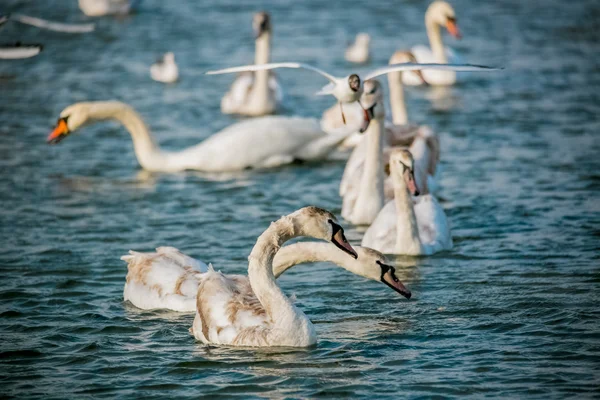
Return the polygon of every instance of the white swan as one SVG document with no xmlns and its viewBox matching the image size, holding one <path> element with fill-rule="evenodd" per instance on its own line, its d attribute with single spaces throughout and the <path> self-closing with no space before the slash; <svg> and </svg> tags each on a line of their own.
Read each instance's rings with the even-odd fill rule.
<svg viewBox="0 0 600 400">
<path fill-rule="evenodd" d="M 356 258 L 357 254 L 346 241 L 342 229 L 335 221 L 335 217 L 327 211 L 314 207 L 306 207 L 276 221 L 259 237 L 249 257 L 248 282 L 241 275 L 237 278 L 210 271 L 200 284 L 197 296 L 197 311 L 191 331 L 195 338 L 207 344 L 239 346 L 271 346 L 306 347 L 316 343 L 316 335 L 314 327 L 307 316 L 285 295 L 277 284 L 273 271 L 273 260 L 281 245 L 292 238 L 300 236 L 308 236 L 330 241 L 346 253 L 345 256 Z M 400 291 L 400 284 L 391 268 L 379 266 L 376 280 L 382 279 L 390 286 Z"/>
<path fill-rule="evenodd" d="M 43 45 L 34 44 L 30 45 L 17 43 L 13 45 L 0 45 L 0 59 L 21 59 L 30 58 L 35 56 L 39 54 L 43 49 Z"/>
<path fill-rule="evenodd" d="M 441 31 L 442 26 L 446 28 L 451 35 L 458 39 L 462 38 L 461 37 L 456 21 L 455 12 L 451 5 L 447 2 L 438 0 L 431 3 L 426 12 L 425 17 L 425 23 L 429 40 L 430 47 L 423 45 L 414 46 L 411 50 L 419 63 L 438 63 L 442 64 L 451 63 L 463 63 L 462 58 L 453 50 L 443 45 Z M 456 72 L 450 70 L 446 71 L 438 70 L 423 70 L 423 74 L 428 84 L 435 85 L 445 86 L 452 85 L 456 82 Z M 404 83 L 410 85 L 420 85 L 424 83 L 414 74 L 409 73 L 404 75 Z"/>
<path fill-rule="evenodd" d="M 151 66 L 150 71 L 151 78 L 156 81 L 166 83 L 171 83 L 176 82 L 179 76 L 179 72 L 178 67 L 175 61 L 174 53 L 168 52 L 163 55 L 156 63 Z"/>
<path fill-rule="evenodd" d="M 242 72 L 235 80 L 228 91 L 221 100 L 221 111 L 225 114 L 238 114 L 252 116 L 260 116 L 274 113 L 283 99 L 283 92 L 274 74 L 269 71 Z M 264 64 L 269 62 L 272 30 L 270 15 L 264 11 L 254 14 L 253 21 L 253 29 L 255 33 L 255 64 Z"/>
<path fill-rule="evenodd" d="M 366 32 L 357 34 L 354 42 L 346 49 L 345 54 L 345 58 L 348 62 L 359 64 L 363 64 L 368 62 L 370 58 L 369 43 L 370 45 L 370 37 Z"/>
<path fill-rule="evenodd" d="M 391 147 L 404 146 L 409 146 L 415 159 L 417 183 L 423 194 L 429 193 L 431 188 L 436 187 L 434 178 L 439 158 L 439 139 L 431 127 L 409 124 L 407 110 L 404 98 L 404 91 L 402 81 L 403 72 L 393 72 L 388 75 L 391 108 L 392 114 L 392 122 L 385 124 L 385 137 L 384 146 L 381 156 L 384 160 L 384 165 L 388 164 L 389 155 Z M 356 134 L 360 139 L 347 162 L 340 186 L 340 195 L 345 196 L 352 186 L 355 191 L 360 189 L 356 186 L 363 167 L 366 154 L 366 145 L 367 139 L 362 135 Z M 414 57 L 410 52 L 402 51 L 396 51 L 390 59 L 390 64 L 413 61 Z M 393 190 L 391 180 L 386 178 L 385 185 L 385 191 L 387 200 L 393 198 Z M 332 120 L 333 111 L 329 108 L 327 116 Z M 344 142 L 345 146 L 354 135 Z M 359 113 L 354 113 L 355 119 Z M 383 102 L 383 97 L 379 100 Z M 327 127 L 332 127 L 330 123 Z"/>
<path fill-rule="evenodd" d="M 394 186 L 395 196 L 381 211 L 366 232 L 361 245 L 371 247 L 386 254 L 421 255 L 430 255 L 439 251 L 451 249 L 453 245 L 448 222 L 442 207 L 432 195 L 426 195 L 413 199 L 412 195 L 418 194 L 418 189 L 414 180 L 414 164 L 412 154 L 407 150 L 395 150 L 390 157 L 390 168 Z"/>
<path fill-rule="evenodd" d="M 84 14 L 88 16 L 93 17 L 112 15 L 124 15 L 130 13 L 134 8 L 138 1 L 134 0 L 78 0 L 79 7 Z"/>
<path fill-rule="evenodd" d="M 326 159 L 329 153 L 339 145 L 351 132 L 347 131 L 326 133 L 322 131 L 316 119 L 292 117 L 279 117 L 275 116 L 246 120 L 232 125 L 213 135 L 196 145 L 180 151 L 172 152 L 163 151 L 156 143 L 140 116 L 128 105 L 117 101 L 78 102 L 63 110 L 55 128 L 48 138 L 50 144 L 57 143 L 79 128 L 86 124 L 101 120 L 116 120 L 122 123 L 132 136 L 135 153 L 142 168 L 151 171 L 173 172 L 185 170 L 196 170 L 210 172 L 236 171 L 252 168 L 265 168 L 278 166 L 298 160 L 312 161 Z"/>
<path fill-rule="evenodd" d="M 124 291 L 124 300 L 129 301 L 135 306 L 142 309 L 165 309 L 182 312 L 196 312 L 196 299 L 198 287 L 210 269 L 205 263 L 187 256 L 173 247 L 158 247 L 154 253 L 140 253 L 133 251 L 120 258 L 128 263 L 128 271 Z M 312 241 L 292 244 L 281 248 L 277 253 L 273 261 L 273 274 L 276 279 L 288 269 L 298 264 L 313 262 L 331 262 L 355 274 L 386 283 L 382 278 L 382 267 L 394 274 L 394 269 L 382 254 L 369 248 L 355 247 L 358 257 L 356 261 L 332 244 Z M 233 275 L 223 275 L 235 285 L 241 284 L 245 286 L 249 284 L 247 276 Z M 406 297 L 410 298 L 410 291 L 400 283 L 392 288 Z"/>
</svg>

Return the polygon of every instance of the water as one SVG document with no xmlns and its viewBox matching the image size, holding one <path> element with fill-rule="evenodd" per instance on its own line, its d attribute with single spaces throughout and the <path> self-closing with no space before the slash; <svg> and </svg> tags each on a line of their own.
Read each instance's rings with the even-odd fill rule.
<svg viewBox="0 0 600 400">
<path fill-rule="evenodd" d="M 447 40 L 471 62 L 506 66 L 505 73 L 471 75 L 460 86 L 441 93 L 428 88 L 408 91 L 410 116 L 441 131 L 443 203 L 453 228 L 454 251 L 427 258 L 398 257 L 399 275 L 415 294 L 408 302 L 384 286 L 321 263 L 296 268 L 279 280 L 285 291 L 297 295 L 301 307 L 316 325 L 319 341 L 315 348 L 295 350 L 242 350 L 206 347 L 187 334 L 194 315 L 141 311 L 121 300 L 126 268 L 118 258 L 130 249 L 148 251 L 160 245 L 172 245 L 225 271 L 243 273 L 252 243 L 270 221 L 311 203 L 341 214 L 337 189 L 344 163 L 296 166 L 224 176 L 195 173 L 148 174 L 138 168 L 127 133 L 113 122 L 90 126 L 53 148 L 44 141 L 62 108 L 76 101 L 118 99 L 133 105 L 143 116 L 163 147 L 175 149 L 191 145 L 236 120 L 219 113 L 218 104 L 232 77 L 203 77 L 206 69 L 251 62 L 253 55 L 250 20 L 254 10 L 270 10 L 275 31 L 273 59 L 311 62 L 334 71 L 351 71 L 342 59 L 343 47 L 356 31 L 367 30 L 373 37 L 374 66 L 385 63 L 394 50 L 426 41 L 422 20 L 426 2 L 288 1 L 238 5 L 238 1 L 170 2 L 146 0 L 140 13 L 128 19 L 101 18 L 94 34 L 72 36 L 9 24 L 0 32 L 2 41 L 44 42 L 46 52 L 34 59 L 0 63 L 0 224 L 0 336 L 0 385 L 3 397 L 84 398 L 94 397 L 195 398 L 200 396 L 290 398 L 325 397 L 455 397 L 552 398 L 597 396 L 600 376 L 600 217 L 599 188 L 600 70 L 597 23 L 600 7 L 594 0 L 575 2 L 454 2 L 464 41 Z M 285 115 L 317 116 L 332 100 L 311 95 L 324 83 L 308 72 L 280 71 L 288 95 Z M 75 1 L 47 2 L 3 1 L 5 10 L 57 20 L 84 23 Z M 181 82 L 167 87 L 149 80 L 148 66 L 164 51 L 174 51 L 181 70 Z M 358 243 L 362 234 L 345 223 L 350 240 Z"/>
</svg>

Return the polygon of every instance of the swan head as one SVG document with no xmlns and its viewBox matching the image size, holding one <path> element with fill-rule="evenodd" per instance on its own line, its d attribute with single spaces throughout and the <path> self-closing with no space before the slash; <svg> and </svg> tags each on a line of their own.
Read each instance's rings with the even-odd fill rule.
<svg viewBox="0 0 600 400">
<path fill-rule="evenodd" d="M 254 15 L 252 24 L 254 33 L 256 39 L 260 38 L 263 34 L 271 32 L 271 28 L 270 15 L 266 12 L 262 11 L 255 14 Z"/>
<path fill-rule="evenodd" d="M 56 144 L 68 136 L 72 132 L 83 126 L 89 119 L 90 103 L 76 103 L 64 109 L 61 113 L 55 127 L 46 140 L 50 144 Z"/>
<path fill-rule="evenodd" d="M 358 33 L 355 40 L 357 44 L 362 45 L 368 45 L 370 42 L 370 35 L 366 33 Z"/>
<path fill-rule="evenodd" d="M 165 63 L 174 64 L 175 62 L 175 57 L 173 52 L 168 52 L 164 54 L 163 60 Z"/>
<path fill-rule="evenodd" d="M 401 149 L 392 152 L 390 156 L 390 174 L 397 179 L 403 179 L 411 195 L 418 196 L 419 194 L 419 190 L 416 183 L 414 175 L 414 159 L 409 150 Z"/>
<path fill-rule="evenodd" d="M 389 63 L 391 65 L 395 64 L 408 63 L 418 63 L 417 59 L 411 51 L 399 50 L 394 53 L 390 58 Z M 413 71 L 426 86 L 428 84 L 424 78 L 421 70 L 416 70 Z"/>
<path fill-rule="evenodd" d="M 383 90 L 382 86 L 378 80 L 369 80 L 364 82 L 363 88 L 363 92 L 360 99 L 360 104 L 366 111 L 370 119 L 384 119 L 385 114 Z"/>
<path fill-rule="evenodd" d="M 365 247 L 355 247 L 358 254 L 358 260 L 350 261 L 347 269 L 356 274 L 372 280 L 382 282 L 395 291 L 408 299 L 412 296 L 411 291 L 397 278 L 395 269 L 383 254 L 373 249 Z"/>
<path fill-rule="evenodd" d="M 430 21 L 440 26 L 445 26 L 449 33 L 456 38 L 459 39 L 462 37 L 458 28 L 456 20 L 455 12 L 453 8 L 450 4 L 445 1 L 434 1 L 429 7 L 426 13 L 426 21 Z"/>
<path fill-rule="evenodd" d="M 336 217 L 328 211 L 314 206 L 309 206 L 301 209 L 290 215 L 296 228 L 302 235 L 324 240 L 329 241 L 341 250 L 356 259 L 358 256 L 356 252 L 349 243 L 346 238 L 342 227 L 337 221 Z"/>
</svg>

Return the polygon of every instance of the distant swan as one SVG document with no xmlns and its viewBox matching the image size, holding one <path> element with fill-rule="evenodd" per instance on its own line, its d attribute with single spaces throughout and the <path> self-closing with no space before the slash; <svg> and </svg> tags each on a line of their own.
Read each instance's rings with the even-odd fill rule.
<svg viewBox="0 0 600 400">
<path fill-rule="evenodd" d="M 293 117 L 265 117 L 243 121 L 232 125 L 209 137 L 200 143 L 184 150 L 171 152 L 163 151 L 156 143 L 142 119 L 134 109 L 126 104 L 117 101 L 78 102 L 63 110 L 55 128 L 48 138 L 50 144 L 58 143 L 74 131 L 87 124 L 101 120 L 116 120 L 122 123 L 131 135 L 136 156 L 142 168 L 151 171 L 173 172 L 187 170 L 196 170 L 210 172 L 237 171 L 252 168 L 265 168 L 278 166 L 298 160 L 312 161 L 325 159 L 351 132 L 347 131 L 326 133 L 322 131 L 316 119 Z"/>
<path fill-rule="evenodd" d="M 370 37 L 366 32 L 357 34 L 354 42 L 346 49 L 345 54 L 345 59 L 350 62 L 358 64 L 363 64 L 368 62 L 370 58 L 370 53 L 369 49 Z"/>
<path fill-rule="evenodd" d="M 142 309 L 165 309 L 182 312 L 195 312 L 198 287 L 209 272 L 209 267 L 203 262 L 187 256 L 172 247 L 158 247 L 154 253 L 140 253 L 133 251 L 120 258 L 128 263 L 128 271 L 124 291 L 124 300 L 129 301 L 135 306 Z M 360 247 L 354 247 L 359 257 L 355 260 L 349 257 L 334 244 L 311 241 L 296 243 L 282 247 L 277 253 L 273 261 L 273 274 L 276 279 L 290 268 L 298 264 L 313 262 L 331 262 L 355 274 L 391 285 L 394 282 L 386 282 L 382 277 L 382 268 L 394 272 L 394 268 L 390 266 L 384 255 L 372 249 Z M 234 285 L 249 285 L 248 276 L 228 275 L 222 275 Z M 410 297 L 410 291 L 397 282 L 393 288 L 406 297 Z"/>
<path fill-rule="evenodd" d="M 221 100 L 221 111 L 225 114 L 237 114 L 255 116 L 273 114 L 283 99 L 283 92 L 274 74 L 266 70 L 254 72 L 242 72 L 234 81 L 230 89 Z M 264 11 L 254 14 L 253 27 L 255 34 L 255 64 L 264 64 L 269 62 L 272 30 L 270 15 Z"/>
<path fill-rule="evenodd" d="M 462 58 L 453 50 L 443 45 L 440 27 L 444 26 L 452 36 L 458 39 L 462 38 L 461 37 L 456 21 L 455 12 L 451 5 L 445 1 L 438 0 L 431 3 L 426 12 L 425 17 L 425 21 L 430 47 L 423 45 L 414 46 L 411 50 L 419 63 L 425 63 L 456 64 L 463 63 Z M 449 70 L 445 71 L 441 70 L 423 70 L 423 74 L 428 84 L 435 85 L 445 86 L 452 85 L 456 82 L 456 72 Z M 410 85 L 422 85 L 423 81 L 418 78 L 415 74 L 409 73 L 403 75 L 404 83 Z"/>
<path fill-rule="evenodd" d="M 150 74 L 153 80 L 160 82 L 167 83 L 172 83 L 177 81 L 179 74 L 178 66 L 175 61 L 175 57 L 172 52 L 168 52 L 163 55 L 156 63 L 151 66 L 150 70 Z"/>
<path fill-rule="evenodd" d="M 79 7 L 84 14 L 88 16 L 93 17 L 112 15 L 124 15 L 130 13 L 135 7 L 140 0 L 136 1 L 137 0 L 78 0 Z"/>
<path fill-rule="evenodd" d="M 418 194 L 418 189 L 414 180 L 414 162 L 411 153 L 407 150 L 396 150 L 390 157 L 390 168 L 395 192 L 394 199 L 388 202 L 365 233 L 361 245 L 371 247 L 387 254 L 418 255 L 430 255 L 443 250 L 450 250 L 453 246 L 452 239 L 448 222 L 444 211 L 433 195 L 425 195 L 413 199 L 412 195 Z"/>
</svg>

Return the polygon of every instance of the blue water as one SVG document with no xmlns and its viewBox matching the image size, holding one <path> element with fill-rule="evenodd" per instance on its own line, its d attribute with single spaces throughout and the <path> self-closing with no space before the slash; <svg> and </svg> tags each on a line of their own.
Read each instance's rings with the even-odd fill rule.
<svg viewBox="0 0 600 400">
<path fill-rule="evenodd" d="M 0 63 L 0 396 L 24 398 L 195 398 L 199 397 L 332 398 L 470 397 L 535 398 L 598 397 L 600 377 L 600 112 L 599 5 L 597 1 L 454 1 L 463 41 L 446 40 L 470 62 L 505 66 L 505 72 L 467 76 L 461 85 L 445 91 L 409 89 L 410 118 L 440 131 L 442 143 L 441 197 L 453 229 L 455 250 L 426 258 L 398 257 L 399 277 L 414 291 L 409 302 L 383 286 L 322 263 L 298 267 L 279 280 L 286 293 L 296 293 L 301 307 L 316 325 L 319 341 L 315 348 L 295 350 L 239 350 L 203 346 L 188 334 L 194 315 L 141 311 L 121 299 L 126 269 L 119 257 L 131 249 L 147 251 L 161 245 L 174 246 L 227 272 L 243 273 L 254 239 L 275 219 L 304 205 L 318 205 L 340 215 L 341 202 L 337 193 L 343 162 L 292 166 L 266 171 L 213 176 L 199 173 L 149 174 L 138 167 L 127 132 L 112 122 L 87 127 L 53 148 L 44 141 L 62 109 L 75 101 L 121 99 L 139 110 L 162 146 L 175 150 L 193 144 L 237 120 L 220 114 L 219 102 L 232 77 L 203 77 L 206 69 L 252 62 L 253 50 L 250 21 L 253 11 L 269 10 L 274 26 L 273 60 L 300 60 L 342 73 L 353 69 L 342 60 L 345 44 L 361 29 L 373 36 L 373 65 L 385 64 L 393 51 L 427 41 L 422 21 L 427 1 L 263 1 L 252 4 L 235 1 L 144 1 L 140 13 L 128 18 L 96 18 L 97 31 L 86 35 L 66 35 L 8 23 L 0 32 L 0 42 L 43 42 L 46 51 L 33 59 Z M 278 74 L 287 92 L 285 115 L 316 116 L 333 101 L 312 95 L 323 83 L 308 72 L 282 71 Z M 68 22 L 87 22 L 74 1 L 3 1 L 4 10 Z M 148 66 L 164 51 L 174 51 L 181 70 L 181 82 L 167 87 L 149 80 Z M 346 222 L 349 239 L 358 244 L 362 234 Z"/>
</svg>

